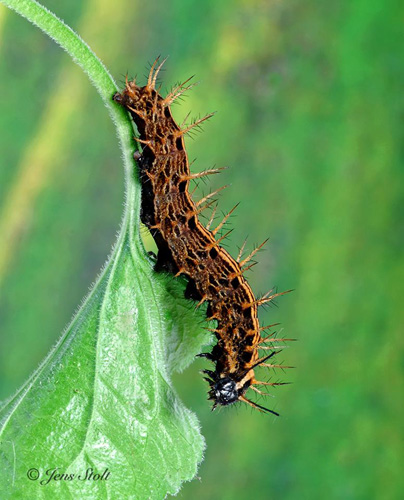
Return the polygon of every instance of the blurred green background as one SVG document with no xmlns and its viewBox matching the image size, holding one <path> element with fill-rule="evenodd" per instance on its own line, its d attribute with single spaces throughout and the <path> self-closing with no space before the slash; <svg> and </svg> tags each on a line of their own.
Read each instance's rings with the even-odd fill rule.
<svg viewBox="0 0 404 500">
<path fill-rule="evenodd" d="M 173 112 L 181 120 L 189 111 L 196 116 L 215 110 L 219 111 L 187 145 L 195 170 L 228 164 L 231 168 L 199 189 L 200 194 L 223 184 L 233 184 L 220 196 L 220 207 L 224 212 L 240 201 L 227 248 L 234 254 L 247 235 L 250 247 L 270 236 L 268 248 L 259 254 L 259 266 L 249 275 L 253 289 L 259 294 L 276 285 L 280 290 L 297 289 L 261 314 L 263 324 L 282 321 L 283 335 L 300 339 L 283 352 L 285 362 L 298 368 L 278 375 L 294 384 L 273 390 L 277 398 L 265 403 L 282 413 L 278 420 L 239 406 L 211 413 L 199 369 L 206 364 L 200 359 L 174 380 L 185 403 L 197 413 L 208 445 L 198 479 L 183 486 L 179 499 L 398 499 L 404 497 L 403 390 L 404 377 L 403 234 L 404 166 L 402 160 L 403 66 L 402 57 L 403 4 L 395 0 L 342 2 L 259 0 L 184 1 L 92 0 L 46 0 L 44 4 L 78 31 L 121 83 L 126 73 L 143 78 L 156 55 L 169 55 L 162 79 L 167 89 L 194 74 L 201 82 Z M 113 244 L 123 208 L 123 169 L 113 125 L 88 79 L 50 39 L 0 4 L 0 399 L 15 391 L 50 349 L 97 275 Z"/>
</svg>

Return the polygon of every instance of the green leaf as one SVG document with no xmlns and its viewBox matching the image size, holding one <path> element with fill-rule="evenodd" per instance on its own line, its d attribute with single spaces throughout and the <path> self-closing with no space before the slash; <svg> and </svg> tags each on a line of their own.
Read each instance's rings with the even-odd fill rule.
<svg viewBox="0 0 404 500">
<path fill-rule="evenodd" d="M 56 498 L 105 498 L 125 498 L 132 494 L 134 498 L 164 498 L 167 492 L 173 494 L 178 490 L 182 481 L 191 479 L 195 475 L 197 463 L 201 461 L 204 444 L 195 416 L 186 409 L 176 395 L 170 381 L 171 371 L 185 368 L 206 338 L 187 301 L 178 297 L 184 287 L 155 274 L 148 262 L 140 261 L 133 250 L 127 234 L 108 267 L 65 333 L 48 357 L 17 394 L 1 411 L 1 471 L 3 492 L 9 492 L 11 498 Z M 107 480 L 80 480 L 89 468 L 101 474 L 107 468 L 111 472 Z M 55 467 L 59 473 L 75 474 L 75 480 L 52 480 L 45 485 Z M 26 473 L 33 468 L 39 470 L 38 480 L 29 480 Z M 185 334 L 192 327 L 194 336 Z"/>
<path fill-rule="evenodd" d="M 61 339 L 48 357 L 17 394 L 1 411 L 1 469 L 2 483 L 13 499 L 19 494 L 24 498 L 75 498 L 126 498 L 129 494 L 136 498 L 164 498 L 167 492 L 173 494 L 178 490 L 182 481 L 191 479 L 195 475 L 197 463 L 201 461 L 204 444 L 195 416 L 186 409 L 176 395 L 170 380 L 171 371 L 185 368 L 206 338 L 187 301 L 178 296 L 184 287 L 155 274 L 148 263 L 141 260 L 134 254 L 128 234 L 117 250 L 113 260 Z M 107 468 L 111 472 L 107 480 L 80 480 L 89 468 L 101 474 Z M 52 480 L 45 484 L 54 468 L 59 468 L 58 472 L 77 475 L 72 481 Z M 39 470 L 38 480 L 29 480 L 26 473 L 33 468 Z M 192 337 L 185 333 L 191 328 L 195 331 Z"/>
<path fill-rule="evenodd" d="M 116 86 L 104 67 L 82 40 L 52 14 L 32 0 L 9 0 L 4 2 L 39 26 L 59 43 L 87 72 L 107 104 L 117 126 L 126 168 L 127 195 L 124 218 L 116 246 L 97 282 L 55 347 L 25 384 L 0 410 L 0 477 L 2 498 L 90 498 L 164 498 L 168 493 L 175 494 L 183 481 L 192 479 L 202 458 L 204 444 L 195 415 L 185 408 L 173 389 L 170 377 L 173 371 L 182 371 L 210 339 L 203 327 L 202 310 L 197 314 L 191 304 L 183 298 L 184 282 L 153 271 L 153 261 L 145 252 L 139 236 L 139 184 L 132 171 L 131 125 L 126 115 L 110 102 Z"/>
</svg>

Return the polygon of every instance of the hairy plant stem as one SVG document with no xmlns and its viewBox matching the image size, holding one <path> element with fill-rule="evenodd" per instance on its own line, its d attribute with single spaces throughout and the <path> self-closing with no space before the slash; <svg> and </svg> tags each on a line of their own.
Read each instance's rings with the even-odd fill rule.
<svg viewBox="0 0 404 500">
<path fill-rule="evenodd" d="M 133 175 L 133 160 L 132 155 L 134 147 L 132 139 L 133 133 L 133 126 L 127 113 L 119 106 L 112 101 L 112 97 L 118 88 L 113 78 L 100 60 L 83 40 L 68 26 L 64 22 L 43 6 L 34 0 L 0 0 L 5 5 L 19 14 L 38 27 L 58 44 L 70 55 L 74 62 L 80 66 L 88 76 L 91 82 L 95 86 L 105 105 L 115 125 L 122 152 L 125 171 L 126 197 L 125 210 L 122 224 L 116 247 L 117 248 L 128 230 L 132 231 L 131 242 L 135 244 L 133 249 L 139 257 L 145 257 L 145 253 L 138 230 L 139 220 L 140 186 L 137 180 Z"/>
</svg>

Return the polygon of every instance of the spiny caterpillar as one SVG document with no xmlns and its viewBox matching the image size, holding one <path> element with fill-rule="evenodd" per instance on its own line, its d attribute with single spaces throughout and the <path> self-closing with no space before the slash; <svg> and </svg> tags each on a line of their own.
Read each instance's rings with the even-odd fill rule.
<svg viewBox="0 0 404 500">
<path fill-rule="evenodd" d="M 254 265 L 248 263 L 265 242 L 254 250 L 247 258 L 241 260 L 244 245 L 235 261 L 219 244 L 227 234 L 217 239 L 215 237 L 236 207 L 229 212 L 215 229 L 209 230 L 214 218 L 215 210 L 205 228 L 198 219 L 200 212 L 212 204 L 212 198 L 220 189 L 194 203 L 188 190 L 190 180 L 218 173 L 220 168 L 191 174 L 184 143 L 184 135 L 212 115 L 208 115 L 182 130 L 173 119 L 170 104 L 193 86 L 188 80 L 175 88 L 163 99 L 156 88 L 156 80 L 164 61 L 157 68 L 159 57 L 152 66 L 146 85 L 142 87 L 127 79 L 123 92 L 114 94 L 113 99 L 129 111 L 137 127 L 140 137 L 135 139 L 142 147 L 142 152 L 133 154 L 138 166 L 142 188 L 141 220 L 149 228 L 158 248 L 156 269 L 169 271 L 176 276 L 185 275 L 189 281 L 184 295 L 190 299 L 208 303 L 207 318 L 218 322 L 213 332 L 218 340 L 211 353 L 199 354 L 215 364 L 215 370 L 203 370 L 210 386 L 209 399 L 213 401 L 213 409 L 219 405 L 228 405 L 240 400 L 259 410 L 277 415 L 275 411 L 270 410 L 245 397 L 246 390 L 251 389 L 260 394 L 267 395 L 255 386 L 276 386 L 284 383 L 258 381 L 255 377 L 254 369 L 259 366 L 274 368 L 281 366 L 267 362 L 278 352 L 276 343 L 291 339 L 262 338 L 261 332 L 270 327 L 260 327 L 257 314 L 258 306 L 269 302 L 283 293 L 269 293 L 257 300 L 242 273 Z M 259 350 L 270 351 L 268 355 L 260 357 Z"/>
</svg>

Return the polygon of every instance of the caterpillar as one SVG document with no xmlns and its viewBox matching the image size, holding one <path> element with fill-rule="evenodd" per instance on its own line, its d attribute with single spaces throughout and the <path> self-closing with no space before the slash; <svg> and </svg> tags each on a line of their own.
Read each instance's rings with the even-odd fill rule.
<svg viewBox="0 0 404 500">
<path fill-rule="evenodd" d="M 261 327 L 257 315 L 258 306 L 271 302 L 274 298 L 287 292 L 267 294 L 257 300 L 243 274 L 256 262 L 247 265 L 265 242 L 250 253 L 247 258 L 242 259 L 244 244 L 236 260 L 219 244 L 228 233 L 216 240 L 216 236 L 236 207 L 229 212 L 215 229 L 210 229 L 214 217 L 215 209 L 205 228 L 197 216 L 212 203 L 212 198 L 219 190 L 212 193 L 195 203 L 188 190 L 190 180 L 217 173 L 222 169 L 213 169 L 191 174 L 184 142 L 184 135 L 213 115 L 208 115 L 181 129 L 172 117 L 170 105 L 194 85 L 189 79 L 176 87 L 164 99 L 156 88 L 157 77 L 165 61 L 160 62 L 158 57 L 151 68 L 146 85 L 142 87 L 127 78 L 124 90 L 114 94 L 113 100 L 128 110 L 137 127 L 140 137 L 135 139 L 143 149 L 133 154 L 138 167 L 142 189 L 141 210 L 141 221 L 149 228 L 158 248 L 156 270 L 168 271 L 176 276 L 183 275 L 189 280 L 184 294 L 187 298 L 199 301 L 198 306 L 207 301 L 207 318 L 217 322 L 216 328 L 211 329 L 218 340 L 211 352 L 198 355 L 214 362 L 215 370 L 202 370 L 209 385 L 208 398 L 213 401 L 213 409 L 241 401 L 260 411 L 280 415 L 274 411 L 266 408 L 246 397 L 245 393 L 250 389 L 262 395 L 268 395 L 256 386 L 282 386 L 285 382 L 264 382 L 256 379 L 254 370 L 259 366 L 272 368 L 281 367 L 268 361 L 280 351 L 276 343 L 292 339 L 263 338 L 260 333 L 270 327 Z M 271 352 L 260 357 L 259 350 Z"/>
</svg>

